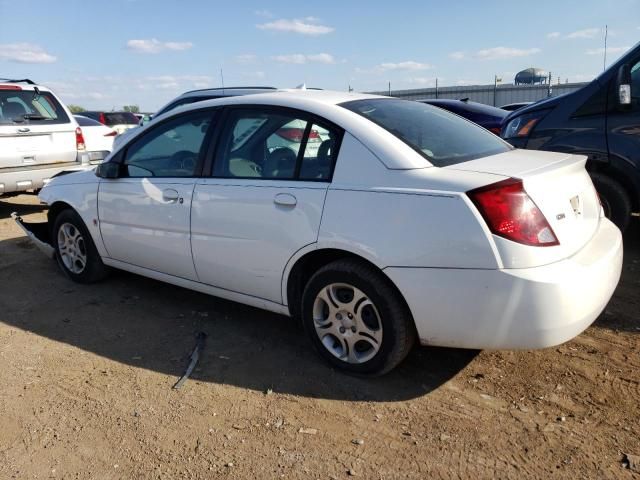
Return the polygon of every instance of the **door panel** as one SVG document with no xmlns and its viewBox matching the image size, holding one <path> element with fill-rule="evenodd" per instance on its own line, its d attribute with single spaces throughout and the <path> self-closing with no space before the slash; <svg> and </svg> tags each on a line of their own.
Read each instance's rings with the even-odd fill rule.
<svg viewBox="0 0 640 480">
<path fill-rule="evenodd" d="M 195 188 L 192 206 L 192 247 L 194 261 L 200 281 L 215 286 L 277 302 L 282 303 L 281 285 L 282 275 L 287 262 L 297 250 L 317 240 L 323 205 L 328 185 L 324 183 L 254 179 L 206 179 L 198 182 Z"/>
<path fill-rule="evenodd" d="M 191 280 L 197 280 L 191 253 L 190 236 L 190 206 L 198 169 L 207 148 L 207 133 L 211 130 L 212 111 L 200 111 L 174 117 L 161 123 L 139 138 L 127 145 L 123 163 L 120 167 L 120 173 L 124 178 L 100 181 L 98 197 L 98 208 L 102 238 L 109 256 L 116 260 Z"/>
<path fill-rule="evenodd" d="M 100 184 L 98 196 L 100 227 L 103 240 L 108 253 L 111 258 L 146 268 L 192 280 L 197 280 L 190 249 L 190 225 L 189 212 L 195 179 L 191 178 L 179 179 L 125 178 L 114 180 L 103 180 Z"/>
</svg>

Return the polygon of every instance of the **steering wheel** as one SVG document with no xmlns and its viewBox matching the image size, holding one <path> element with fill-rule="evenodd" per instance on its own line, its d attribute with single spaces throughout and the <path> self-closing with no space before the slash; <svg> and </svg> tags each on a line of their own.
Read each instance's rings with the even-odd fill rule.
<svg viewBox="0 0 640 480">
<path fill-rule="evenodd" d="M 195 170 L 198 155 L 191 151 L 186 150 L 182 150 L 173 154 L 169 159 L 169 165 L 168 165 L 170 169 L 191 170 L 191 171 Z"/>
</svg>

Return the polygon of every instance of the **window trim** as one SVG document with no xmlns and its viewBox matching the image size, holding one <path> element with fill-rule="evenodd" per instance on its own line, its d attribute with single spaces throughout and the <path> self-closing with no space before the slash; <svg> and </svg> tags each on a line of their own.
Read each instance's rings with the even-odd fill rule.
<svg viewBox="0 0 640 480">
<path fill-rule="evenodd" d="M 202 174 L 203 178 L 230 180 L 256 180 L 260 181 L 301 182 L 332 183 L 334 173 L 345 132 L 344 128 L 314 113 L 294 108 L 276 105 L 262 104 L 243 104 L 241 105 L 223 105 L 218 124 L 222 127 L 217 129 L 217 131 L 212 140 L 212 146 L 206 160 Z M 226 133 L 228 120 L 232 112 L 241 110 L 253 111 L 257 110 L 269 113 L 278 113 L 292 116 L 296 119 L 306 121 L 305 134 L 299 151 L 293 178 L 238 177 L 214 175 L 215 164 L 218 160 L 221 146 L 221 137 Z M 332 130 L 336 132 L 335 155 L 332 155 L 330 173 L 328 179 L 300 179 L 299 174 L 310 129 L 313 125 L 317 125 L 328 130 Z"/>
<path fill-rule="evenodd" d="M 189 178 L 201 178 L 203 175 L 203 168 L 209 151 L 212 147 L 212 141 L 213 132 L 220 129 L 215 128 L 220 117 L 220 108 L 200 108 L 202 109 L 191 110 L 174 115 L 154 124 L 147 130 L 140 135 L 128 142 L 124 148 L 118 153 L 118 157 L 115 163 L 119 163 L 119 174 L 118 178 L 134 178 L 132 179 L 145 178 L 161 179 L 170 178 L 178 178 L 182 179 Z M 161 176 L 133 177 L 122 175 L 131 146 L 139 141 L 152 134 L 167 124 L 181 118 L 196 115 L 202 113 L 210 113 L 211 123 L 203 139 L 203 142 L 198 153 L 198 160 L 192 176 Z"/>
</svg>

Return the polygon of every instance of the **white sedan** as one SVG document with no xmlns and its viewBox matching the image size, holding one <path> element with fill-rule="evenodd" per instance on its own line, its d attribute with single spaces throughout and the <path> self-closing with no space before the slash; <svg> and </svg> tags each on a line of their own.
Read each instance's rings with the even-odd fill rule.
<svg viewBox="0 0 640 480">
<path fill-rule="evenodd" d="M 382 374 L 401 362 L 415 343 L 482 349 L 523 349 L 548 347 L 568 340 L 584 331 L 604 309 L 619 280 L 622 262 L 621 232 L 605 217 L 585 166 L 585 157 L 515 149 L 491 133 L 459 117 L 429 105 L 377 96 L 325 91 L 284 91 L 200 102 L 161 116 L 141 129 L 92 172 L 75 173 L 53 179 L 39 194 L 49 206 L 49 240 L 61 269 L 73 280 L 84 283 L 104 279 L 109 266 L 301 319 L 313 345 L 333 366 L 358 374 Z M 293 121 L 305 124 L 298 148 L 267 148 L 283 126 Z M 309 137 L 313 131 L 324 131 L 321 145 L 310 148 Z"/>
<path fill-rule="evenodd" d="M 90 163 L 102 161 L 113 149 L 114 140 L 118 134 L 115 130 L 87 117 L 80 115 L 74 115 L 74 118 L 79 125 L 84 142 L 85 151 L 88 156 Z"/>
</svg>

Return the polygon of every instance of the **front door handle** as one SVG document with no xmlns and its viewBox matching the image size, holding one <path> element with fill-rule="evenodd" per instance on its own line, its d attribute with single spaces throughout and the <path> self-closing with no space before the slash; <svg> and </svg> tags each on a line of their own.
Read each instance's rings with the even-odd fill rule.
<svg viewBox="0 0 640 480">
<path fill-rule="evenodd" d="M 173 203 L 177 202 L 182 203 L 183 199 L 179 196 L 179 192 L 177 190 L 171 189 L 164 189 L 162 193 L 162 196 L 163 200 L 168 202 Z"/>
<path fill-rule="evenodd" d="M 297 200 L 295 196 L 291 194 L 287 193 L 278 193 L 274 199 L 274 203 L 278 205 L 284 206 L 293 207 L 297 204 Z"/>
</svg>

